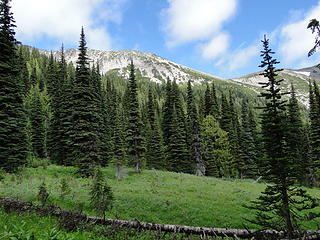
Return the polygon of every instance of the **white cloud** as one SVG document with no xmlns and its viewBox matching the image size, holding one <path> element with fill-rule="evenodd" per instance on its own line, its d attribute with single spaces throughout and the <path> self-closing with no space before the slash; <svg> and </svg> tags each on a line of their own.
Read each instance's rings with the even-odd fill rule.
<svg viewBox="0 0 320 240">
<path fill-rule="evenodd" d="M 229 35 L 225 33 L 220 33 L 220 34 L 216 36 L 209 42 L 200 46 L 202 53 L 202 57 L 205 59 L 215 59 L 220 56 L 227 51 L 227 50 L 229 46 Z"/>
<path fill-rule="evenodd" d="M 251 59 L 259 55 L 260 51 L 260 47 L 258 43 L 257 43 L 242 49 L 238 50 L 233 53 L 232 52 L 232 57 L 229 58 L 227 64 L 229 71 L 234 71 L 238 69 L 240 69 L 246 66 L 250 63 Z"/>
<path fill-rule="evenodd" d="M 285 25 L 281 28 L 279 48 L 279 52 L 282 57 L 282 63 L 290 65 L 288 64 L 307 65 L 314 61 L 312 59 L 308 60 L 307 55 L 308 51 L 313 47 L 314 43 L 314 39 L 315 35 L 312 35 L 310 29 L 307 29 L 307 26 L 310 20 L 314 18 L 319 18 L 320 14 L 320 1 L 319 4 L 305 14 L 302 20 L 295 21 Z"/>
<path fill-rule="evenodd" d="M 218 35 L 222 28 L 223 23 L 233 16 L 236 10 L 237 0 L 168 0 L 169 4 L 169 8 L 164 10 L 163 12 L 166 19 L 164 29 L 168 38 L 167 45 L 170 47 L 174 47 L 184 43 L 202 40 L 207 40 Z"/>
<path fill-rule="evenodd" d="M 92 48 L 107 49 L 111 49 L 111 42 L 109 34 L 106 28 L 101 27 L 101 23 L 114 22 L 121 23 L 121 7 L 126 0 L 40 0 L 16 0 L 12 2 L 12 9 L 17 26 L 17 38 L 21 41 L 30 41 L 36 39 L 49 38 L 53 38 L 61 42 L 73 44 L 79 41 L 81 26 L 84 26 L 88 41 L 88 46 Z M 94 34 L 96 36 L 88 36 Z"/>
</svg>

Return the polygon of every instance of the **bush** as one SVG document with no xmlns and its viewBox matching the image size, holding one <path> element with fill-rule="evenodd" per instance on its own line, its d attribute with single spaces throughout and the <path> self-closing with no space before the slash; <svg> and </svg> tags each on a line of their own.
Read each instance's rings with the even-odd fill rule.
<svg viewBox="0 0 320 240">
<path fill-rule="evenodd" d="M 66 179 L 67 178 L 62 178 L 60 184 L 60 192 L 61 190 L 60 196 L 62 199 L 69 194 L 70 194 L 71 190 L 69 185 Z"/>
</svg>

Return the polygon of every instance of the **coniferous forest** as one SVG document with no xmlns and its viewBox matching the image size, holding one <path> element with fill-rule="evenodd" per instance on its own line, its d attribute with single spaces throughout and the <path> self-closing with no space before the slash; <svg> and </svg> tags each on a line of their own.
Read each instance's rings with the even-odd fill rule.
<svg viewBox="0 0 320 240">
<path fill-rule="evenodd" d="M 248 200 L 242 207 L 253 214 L 244 217 L 244 221 L 259 229 L 271 229 L 284 232 L 283 239 L 298 239 L 306 228 L 304 223 L 320 219 L 319 199 L 308 192 L 308 188 L 318 189 L 320 184 L 320 90 L 317 82 L 309 81 L 309 108 L 306 115 L 298 102 L 293 83 L 290 92 L 284 92 L 281 88 L 282 79 L 277 76 L 280 70 L 275 67 L 279 62 L 275 59 L 266 37 L 262 40 L 260 68 L 269 82 L 261 84 L 262 92 L 259 96 L 250 96 L 236 89 L 217 85 L 215 81 L 209 81 L 198 84 L 190 80 L 183 84 L 178 84 L 176 79 L 168 79 L 162 84 L 143 79 L 136 70 L 134 61 L 129 61 L 127 77 L 101 73 L 99 64 L 88 60 L 85 28 L 79 29 L 79 55 L 75 66 L 65 60 L 63 44 L 59 59 L 40 53 L 38 49 L 23 45 L 15 37 L 15 23 L 9 0 L 1 0 L 0 5 L 0 162 L 1 176 L 18 175 L 37 163 L 48 162 L 54 166 L 74 169 L 71 174 L 75 178 L 92 179 L 89 202 L 95 207 L 97 215 L 105 217 L 116 198 L 112 191 L 113 187 L 103 175 L 104 169 L 114 169 L 117 181 L 124 181 L 128 174 L 125 169 L 130 169 L 138 176 L 149 170 L 153 172 L 172 172 L 195 175 L 199 178 L 215 178 L 241 182 L 251 178 L 254 183 L 266 183 L 264 190 L 255 200 Z M 49 195 L 43 179 L 37 198 L 44 206 Z M 61 199 L 69 194 L 68 180 L 63 179 Z M 261 234 L 254 239 L 275 239 Z M 112 239 L 130 239 L 118 237 Z"/>
</svg>

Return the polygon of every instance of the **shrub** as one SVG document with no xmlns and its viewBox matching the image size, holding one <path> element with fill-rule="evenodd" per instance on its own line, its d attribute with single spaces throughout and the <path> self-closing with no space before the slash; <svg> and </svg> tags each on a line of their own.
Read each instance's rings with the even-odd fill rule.
<svg viewBox="0 0 320 240">
<path fill-rule="evenodd" d="M 105 213 L 108 208 L 111 209 L 112 207 L 112 202 L 114 198 L 113 195 L 111 188 L 107 183 L 103 176 L 103 175 L 100 169 L 98 168 L 94 177 L 93 182 L 90 193 L 91 197 L 91 204 L 93 208 L 95 208 L 96 211 L 98 215 L 103 215 L 104 220 L 105 218 Z"/>
</svg>

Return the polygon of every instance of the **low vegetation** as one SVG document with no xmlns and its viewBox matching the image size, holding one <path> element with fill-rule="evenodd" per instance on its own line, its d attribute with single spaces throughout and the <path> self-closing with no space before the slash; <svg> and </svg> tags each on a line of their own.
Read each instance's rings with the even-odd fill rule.
<svg viewBox="0 0 320 240">
<path fill-rule="evenodd" d="M 101 170 L 112 188 L 114 199 L 112 210 L 106 213 L 106 217 L 122 219 L 136 219 L 140 221 L 183 225 L 230 228 L 257 228 L 257 226 L 245 224 L 244 219 L 253 217 L 254 212 L 246 210 L 243 205 L 256 198 L 265 187 L 264 183 L 256 183 L 252 180 L 247 179 L 242 181 L 233 179 L 220 179 L 208 177 L 199 177 L 191 175 L 150 170 L 145 170 L 140 174 L 136 174 L 133 169 L 128 169 L 128 176 L 118 181 L 115 176 L 116 170 L 108 167 Z M 46 170 L 42 167 L 26 169 L 17 175 L 11 174 L 6 174 L 4 179 L 0 184 L 0 195 L 39 202 L 38 197 L 39 187 L 45 182 L 49 194 L 48 201 L 61 207 L 61 208 L 85 212 L 89 215 L 96 215 L 96 210 L 90 205 L 90 190 L 93 182 L 93 178 L 76 178 L 74 174 L 76 169 L 72 167 L 64 167 L 53 165 L 49 165 Z M 70 189 L 68 194 L 63 193 L 60 185 L 64 178 L 68 184 Z M 320 189 L 308 189 L 312 196 L 320 199 Z M 317 229 L 316 223 L 310 221 L 305 229 Z M 60 198 L 62 193 L 64 197 Z"/>
</svg>

